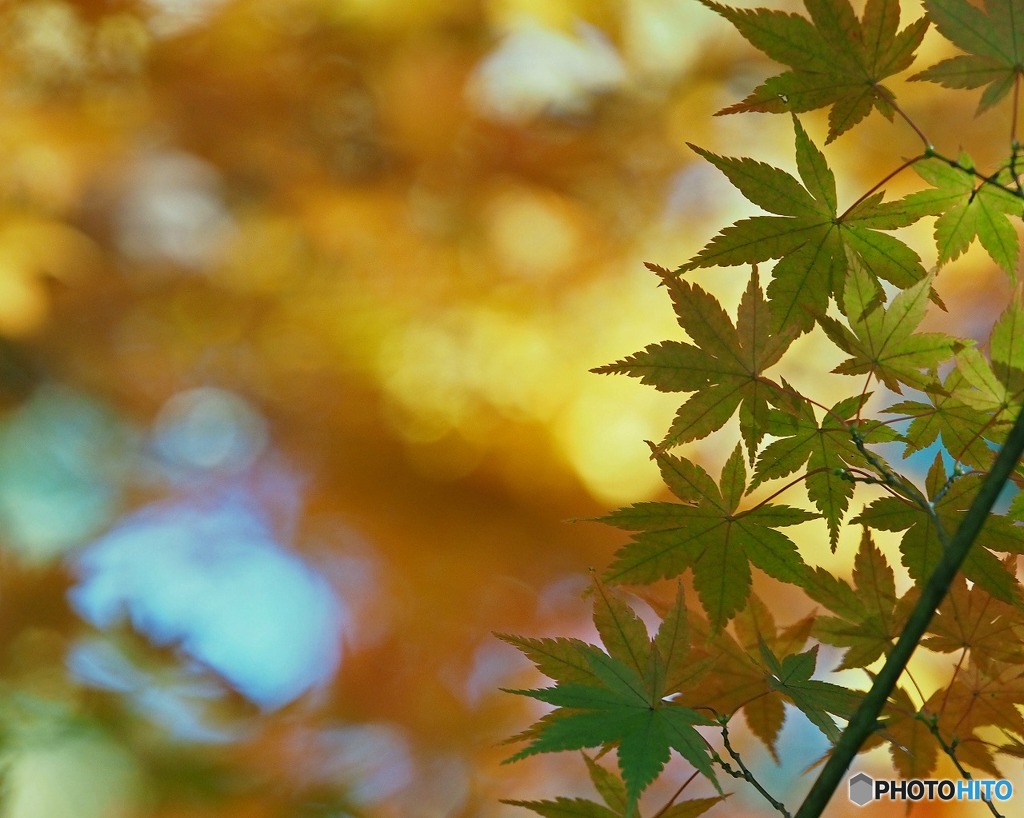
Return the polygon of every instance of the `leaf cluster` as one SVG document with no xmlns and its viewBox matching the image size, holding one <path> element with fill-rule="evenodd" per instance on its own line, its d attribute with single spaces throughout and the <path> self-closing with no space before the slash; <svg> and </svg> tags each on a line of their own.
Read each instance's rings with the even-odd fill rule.
<svg viewBox="0 0 1024 818">
<path fill-rule="evenodd" d="M 804 0 L 808 16 L 763 9 L 743 10 L 703 0 L 755 47 L 786 67 L 725 112 L 788 113 L 794 127 L 795 174 L 747 156 L 732 157 L 691 146 L 763 213 L 728 225 L 675 271 L 648 264 L 669 297 L 683 337 L 664 340 L 592 371 L 625 376 L 683 398 L 662 440 L 648 444 L 670 497 L 631 504 L 600 519 L 630 535 L 595 586 L 594 620 L 606 650 L 576 640 L 505 637 L 557 683 L 553 687 L 515 691 L 556 708 L 516 739 L 528 742 L 512 759 L 560 749 L 616 749 L 623 796 L 614 796 L 588 756 L 591 778 L 606 803 L 514 802 L 544 815 L 630 815 L 674 750 L 721 792 L 715 768 L 748 783 L 786 815 L 728 741 L 727 723 L 738 712 L 775 760 L 787 703 L 833 744 L 841 774 L 856 751 L 887 742 L 897 771 L 908 778 L 931 775 L 940 755 L 997 775 L 999 755 L 1024 756 L 1024 650 L 1024 595 L 1015 563 L 1024 550 L 1024 493 L 962 543 L 959 537 L 1007 478 L 1024 487 L 1021 463 L 993 476 L 1010 452 L 1024 449 L 1024 293 L 1016 278 L 1019 222 L 1024 212 L 1015 121 L 1024 60 L 1024 0 L 924 0 L 925 16 L 901 29 L 898 0 L 869 0 L 858 18 L 847 0 Z M 1009 155 L 989 171 L 978 170 L 969 154 L 942 155 L 881 82 L 910 68 L 929 25 L 962 52 L 912 76 L 956 89 L 983 88 L 980 111 L 1014 94 Z M 923 149 L 850 204 L 840 202 L 833 169 L 796 114 L 828 107 L 828 144 L 876 110 L 892 121 L 898 115 L 923 141 Z M 943 273 L 976 239 L 1017 291 L 983 339 L 921 329 L 930 312 L 947 309 L 939 293 Z M 808 333 L 837 349 L 842 359 L 829 375 L 849 397 L 826 403 L 797 389 L 782 374 L 795 341 Z M 670 605 L 655 605 L 664 620 L 654 637 L 610 585 L 642 586 L 653 601 L 663 580 L 691 582 L 700 608 L 687 611 L 681 587 Z M 926 696 L 903 670 L 909 654 L 901 645 L 912 624 L 923 649 L 959 655 L 949 678 Z M 742 266 L 751 270 L 735 316 L 692 277 L 702 270 Z M 723 431 L 737 415 L 739 434 L 716 480 L 681 448 Z M 769 579 L 818 608 L 792 624 L 781 628 L 753 588 Z M 923 219 L 934 219 L 935 264 L 929 269 L 897 232 Z M 850 579 L 818 563 L 840 547 L 845 525 L 862 529 Z M 822 678 L 822 645 L 841 650 L 840 669 L 862 669 L 868 692 Z M 887 202 L 883 185 L 912 168 L 923 183 L 919 191 Z M 914 457 L 928 450 L 932 464 L 924 478 L 889 462 L 895 453 Z M 830 549 L 801 548 L 788 529 L 817 530 Z M 935 591 L 930 581 L 948 564 L 956 547 L 956 581 Z M 797 818 L 819 815 L 827 799 L 813 789 Z M 865 731 L 847 748 L 841 721 Z M 900 569 L 890 563 L 883 539 L 898 549 Z M 725 759 L 707 736 L 721 728 Z"/>
</svg>

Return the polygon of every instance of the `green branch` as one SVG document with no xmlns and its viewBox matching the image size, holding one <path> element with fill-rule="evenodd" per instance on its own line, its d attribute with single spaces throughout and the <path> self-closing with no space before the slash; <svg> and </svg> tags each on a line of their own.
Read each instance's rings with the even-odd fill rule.
<svg viewBox="0 0 1024 818">
<path fill-rule="evenodd" d="M 1024 452 L 1024 410 L 1017 417 L 980 489 L 923 590 L 896 644 L 867 694 L 838 741 L 831 755 L 796 814 L 795 818 L 818 818 L 835 792 L 854 757 L 877 727 L 880 714 L 918 644 L 982 528 L 997 498 Z"/>
</svg>

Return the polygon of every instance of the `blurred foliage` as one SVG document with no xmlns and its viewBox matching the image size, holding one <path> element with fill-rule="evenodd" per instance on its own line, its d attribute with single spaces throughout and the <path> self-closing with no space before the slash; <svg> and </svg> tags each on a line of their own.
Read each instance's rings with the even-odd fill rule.
<svg viewBox="0 0 1024 818">
<path fill-rule="evenodd" d="M 559 764 L 503 769 L 498 741 L 520 722 L 518 705 L 496 691 L 525 676 L 524 664 L 490 632 L 588 629 L 578 566 L 607 561 L 615 535 L 565 518 L 594 517 L 613 504 L 657 496 L 661 480 L 645 446 L 672 414 L 672 400 L 586 371 L 673 329 L 671 312 L 640 260 L 674 263 L 690 255 L 713 225 L 744 210 L 684 143 L 758 143 L 761 158 L 783 157 L 791 140 L 787 124 L 710 118 L 769 72 L 755 53 L 724 39 L 725 24 L 690 0 L 12 0 L 0 6 L 0 624 L 0 723 L 5 759 L 4 818 L 134 816 L 516 815 L 497 798 L 545 787 L 564 792 Z M 247 699 L 239 663 L 277 662 L 288 640 L 335 639 L 290 702 Z M 979 316 L 1006 296 L 1003 277 L 983 266 L 944 286 Z M 973 112 L 933 106 L 922 86 L 909 92 L 920 121 L 950 121 Z M 330 590 L 318 612 L 285 617 L 289 584 L 306 601 Z M 889 133 L 865 128 L 860 157 L 893 150 Z M 824 364 L 812 343 L 789 378 L 814 378 Z M 834 159 L 841 186 L 875 170 Z M 224 634 L 213 646 L 200 626 L 219 606 Z M 719 297 L 738 301 L 742 278 L 713 282 Z M 715 445 L 694 444 L 688 456 L 721 464 Z M 102 615 L 81 600 L 93 590 L 104 603 Z"/>
</svg>

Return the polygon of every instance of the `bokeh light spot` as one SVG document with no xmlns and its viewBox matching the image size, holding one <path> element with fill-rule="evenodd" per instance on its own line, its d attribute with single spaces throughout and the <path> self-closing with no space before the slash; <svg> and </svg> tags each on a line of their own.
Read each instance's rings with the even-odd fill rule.
<svg viewBox="0 0 1024 818">
<path fill-rule="evenodd" d="M 154 425 L 154 446 L 169 465 L 230 473 L 238 473 L 249 467 L 264 450 L 267 440 L 266 422 L 245 400 L 229 391 L 212 387 L 202 387 L 175 394 L 161 408 Z"/>
<path fill-rule="evenodd" d="M 8 417 L 0 427 L 0 516 L 6 541 L 31 559 L 48 559 L 85 540 L 111 519 L 119 503 L 122 478 L 131 461 L 131 437 L 105 408 L 65 388 L 50 386 L 40 389 L 19 411 Z"/>
<path fill-rule="evenodd" d="M 546 27 L 535 20 L 526 19 L 503 39 L 500 45 L 479 65 L 471 80 L 468 91 L 471 101 L 484 115 L 503 121 L 522 122 L 544 113 L 562 115 L 586 113 L 595 94 L 614 89 L 626 80 L 625 66 L 612 45 L 599 29 L 582 23 L 578 25 L 576 38 Z"/>
<path fill-rule="evenodd" d="M 177 645 L 185 655 L 212 669 L 250 699 L 266 708 L 276 708 L 329 681 L 338 667 L 345 612 L 330 585 L 313 567 L 276 542 L 261 515 L 246 498 L 228 496 L 196 507 L 182 503 L 159 504 L 132 515 L 89 547 L 76 562 L 81 581 L 70 593 L 71 602 L 82 617 L 99 628 L 112 628 L 125 619 L 159 646 Z"/>
</svg>

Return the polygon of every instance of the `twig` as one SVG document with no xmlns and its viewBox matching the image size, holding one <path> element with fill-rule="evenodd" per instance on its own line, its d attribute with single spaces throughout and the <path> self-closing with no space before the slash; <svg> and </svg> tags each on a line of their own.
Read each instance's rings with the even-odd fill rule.
<svg viewBox="0 0 1024 818">
<path fill-rule="evenodd" d="M 793 818 L 782 803 L 776 799 L 765 789 L 744 764 L 739 754 L 735 751 L 730 742 L 727 724 L 728 718 L 720 718 L 719 723 L 722 729 L 724 745 L 728 753 L 740 769 L 738 771 L 717 754 L 713 752 L 712 759 L 730 776 L 749 782 L 784 818 Z"/>
<path fill-rule="evenodd" d="M 848 430 L 855 445 L 871 466 L 881 475 L 883 483 L 890 486 L 917 505 L 929 515 L 939 531 L 940 539 L 945 547 L 948 538 L 941 526 L 933 506 L 916 486 L 890 471 L 878 458 L 875 454 L 867 449 L 863 438 L 856 426 L 851 425 Z"/>
<path fill-rule="evenodd" d="M 943 750 L 951 760 L 964 780 L 973 780 L 973 776 L 961 763 L 955 753 L 955 738 L 954 745 L 948 745 L 942 737 L 937 724 L 937 719 L 933 716 L 926 716 L 920 713 L 918 716 L 927 726 Z M 995 818 L 1006 818 L 996 808 L 991 801 L 982 794 L 981 798 Z"/>
</svg>

